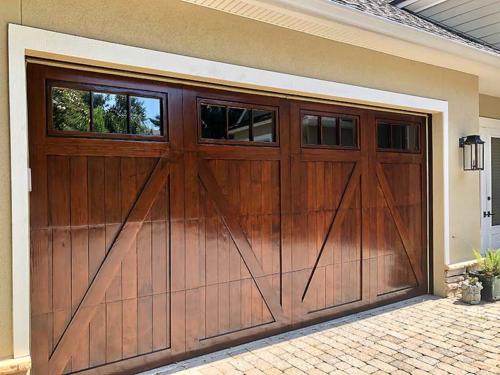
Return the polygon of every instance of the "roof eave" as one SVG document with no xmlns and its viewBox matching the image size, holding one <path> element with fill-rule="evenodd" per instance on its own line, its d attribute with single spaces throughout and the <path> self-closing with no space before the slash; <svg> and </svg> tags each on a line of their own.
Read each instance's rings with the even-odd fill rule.
<svg viewBox="0 0 500 375">
<path fill-rule="evenodd" d="M 215 0 L 183 0 L 188 2 L 273 24 L 294 29 L 291 21 L 289 27 L 286 23 L 286 16 L 295 20 L 302 20 L 308 23 L 311 27 L 302 27 L 299 31 L 346 43 L 421 62 L 460 71 L 478 76 L 480 81 L 480 89 L 482 93 L 491 95 L 500 96 L 500 58 L 497 54 L 476 48 L 444 37 L 369 13 L 364 12 L 327 0 L 227 0 L 223 2 Z M 265 18 L 251 15 L 259 12 L 252 12 L 249 7 L 264 9 L 268 12 Z M 314 32 L 314 25 L 324 27 L 321 33 Z"/>
</svg>

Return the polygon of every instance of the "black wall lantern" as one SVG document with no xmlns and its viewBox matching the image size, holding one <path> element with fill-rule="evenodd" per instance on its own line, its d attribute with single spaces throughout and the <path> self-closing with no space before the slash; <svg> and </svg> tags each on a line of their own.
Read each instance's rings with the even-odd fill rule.
<svg viewBox="0 0 500 375">
<path fill-rule="evenodd" d="M 459 139 L 459 147 L 463 149 L 463 166 L 465 171 L 469 171 L 484 170 L 484 141 L 482 141 L 479 135 L 468 135 L 470 136 L 463 137 Z"/>
</svg>

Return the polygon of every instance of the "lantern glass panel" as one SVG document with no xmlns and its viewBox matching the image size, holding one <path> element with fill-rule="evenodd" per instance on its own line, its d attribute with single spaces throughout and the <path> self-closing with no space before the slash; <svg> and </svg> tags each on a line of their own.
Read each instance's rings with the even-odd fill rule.
<svg viewBox="0 0 500 375">
<path fill-rule="evenodd" d="M 484 170 L 484 144 L 479 144 L 478 147 L 479 152 L 479 156 L 478 165 L 480 170 Z"/>
<path fill-rule="evenodd" d="M 463 154 L 463 167 L 465 171 L 484 170 L 484 143 L 478 135 L 472 135 L 463 138 L 460 140 Z"/>
<path fill-rule="evenodd" d="M 476 170 L 477 168 L 478 159 L 477 146 L 476 144 L 472 144 L 470 147 L 471 155 L 471 168 L 472 170 Z"/>
</svg>

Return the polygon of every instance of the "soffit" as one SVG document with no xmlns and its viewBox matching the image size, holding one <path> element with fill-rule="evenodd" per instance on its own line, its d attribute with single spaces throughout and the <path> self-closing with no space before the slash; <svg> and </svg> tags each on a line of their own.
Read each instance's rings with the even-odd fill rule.
<svg viewBox="0 0 500 375">
<path fill-rule="evenodd" d="M 479 76 L 481 93 L 500 97 L 500 55 L 488 50 L 481 50 L 430 32 L 414 27 L 328 0 L 182 0 L 189 3 L 263 22 L 328 39 L 378 51 L 412 60 L 460 71 Z"/>
</svg>

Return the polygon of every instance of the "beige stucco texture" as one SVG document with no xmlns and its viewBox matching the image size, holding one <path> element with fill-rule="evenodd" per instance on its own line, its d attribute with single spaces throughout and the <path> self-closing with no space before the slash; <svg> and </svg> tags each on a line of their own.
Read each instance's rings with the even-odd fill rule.
<svg viewBox="0 0 500 375">
<path fill-rule="evenodd" d="M 471 259 L 471 248 L 479 246 L 480 237 L 479 196 L 479 179 L 477 174 L 463 172 L 458 141 L 460 136 L 478 132 L 479 116 L 479 90 L 477 77 L 323 39 L 174 0 L 109 0 L 104 2 L 100 0 L 21 0 L 3 0 L 0 15 L 0 73 L 2 77 L 0 81 L 0 239 L 0 358 L 11 354 L 11 287 L 9 163 L 8 139 L 9 129 L 7 114 L 6 55 L 6 25 L 9 21 L 29 26 L 140 47 L 281 72 L 397 92 L 445 100 L 449 102 L 449 123 L 450 233 L 451 263 Z M 440 158 L 442 147 L 435 143 L 433 152 Z M 442 249 L 435 249 L 436 254 L 442 257 Z"/>
<path fill-rule="evenodd" d="M 485 95 L 480 95 L 479 105 L 480 115 L 482 117 L 497 119 L 500 119 L 500 97 L 496 97 Z"/>
</svg>

